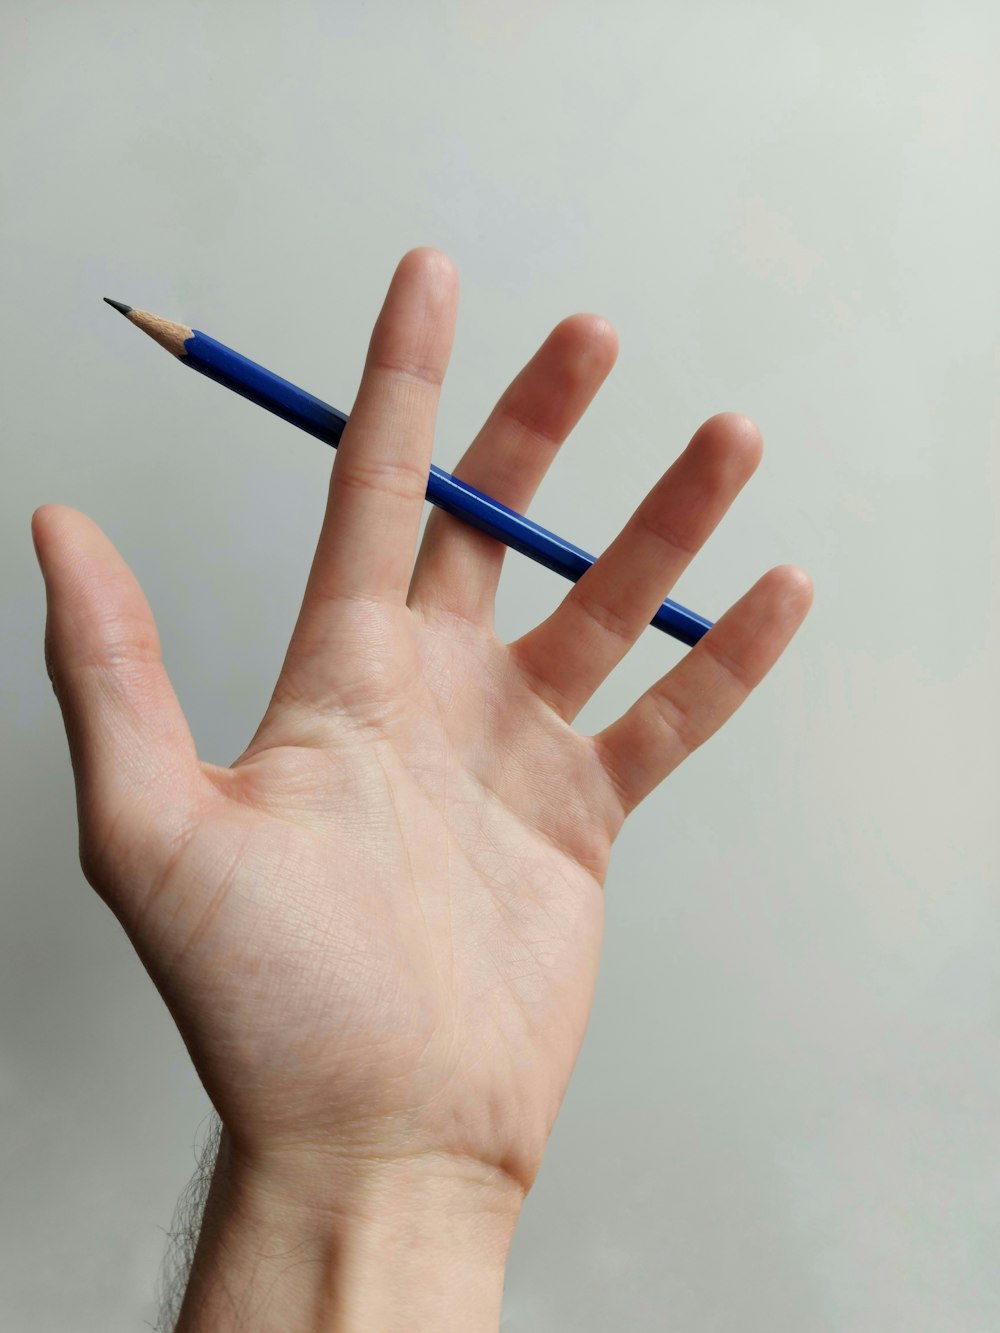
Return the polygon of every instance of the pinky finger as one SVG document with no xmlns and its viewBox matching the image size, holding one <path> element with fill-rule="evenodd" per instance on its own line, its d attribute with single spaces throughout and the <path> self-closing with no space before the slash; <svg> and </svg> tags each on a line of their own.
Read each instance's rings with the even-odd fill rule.
<svg viewBox="0 0 1000 1333">
<path fill-rule="evenodd" d="M 617 791 L 626 816 L 688 756 L 726 722 L 771 669 L 808 613 L 812 600 L 812 582 L 804 572 L 792 566 L 780 566 L 766 573 L 716 624 L 680 662 L 644 694 L 624 715 L 592 738 L 599 758 Z"/>
</svg>

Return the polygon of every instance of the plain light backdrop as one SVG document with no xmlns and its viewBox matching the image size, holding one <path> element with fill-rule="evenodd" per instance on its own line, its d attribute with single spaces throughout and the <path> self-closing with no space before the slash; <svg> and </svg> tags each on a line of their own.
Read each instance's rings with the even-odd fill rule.
<svg viewBox="0 0 1000 1333">
<path fill-rule="evenodd" d="M 815 579 L 815 607 L 789 652 L 732 723 L 639 808 L 617 844 L 608 881 L 606 951 L 588 1039 L 511 1251 L 502 1327 L 517 1333 L 627 1329 L 711 1333 L 994 1333 L 1000 1326 L 1000 898 L 997 603 L 1000 14 L 992 0 L 845 0 L 841 3 L 519 0 L 437 3 L 2 0 L 0 106 L 3 423 L 0 553 L 3 667 L 0 929 L 0 1325 L 6 1333 L 124 1333 L 156 1323 L 156 1279 L 175 1202 L 189 1178 L 209 1107 L 169 1017 L 116 922 L 81 876 L 69 752 L 41 657 L 45 598 L 28 531 L 33 508 L 57 500 L 93 516 L 137 573 L 156 615 L 168 668 L 205 759 L 229 764 L 247 744 L 267 702 L 293 625 L 325 504 L 331 451 L 172 363 L 100 302 L 105 294 L 202 328 L 349 412 L 374 319 L 397 260 L 415 244 L 444 248 L 460 269 L 461 307 L 434 460 L 451 468 L 509 381 L 563 315 L 586 309 L 609 317 L 622 343 L 617 367 L 542 485 L 531 516 L 590 551 L 601 551 L 703 420 L 722 409 L 749 413 L 765 435 L 765 462 L 673 595 L 713 619 L 773 564 L 798 563 Z M 650 630 L 578 719 L 591 732 L 617 715 L 684 650 Z M 500 634 L 513 639 L 554 607 L 569 585 L 510 553 L 497 606 Z"/>
</svg>

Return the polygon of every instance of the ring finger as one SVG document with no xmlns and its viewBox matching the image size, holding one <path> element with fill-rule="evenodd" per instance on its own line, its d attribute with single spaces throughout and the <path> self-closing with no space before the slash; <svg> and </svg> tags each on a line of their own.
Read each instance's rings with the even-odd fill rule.
<svg viewBox="0 0 1000 1333">
<path fill-rule="evenodd" d="M 569 723 L 632 646 L 684 569 L 712 532 L 758 464 L 762 447 L 759 433 L 751 420 L 735 414 L 718 414 L 700 427 L 687 447 L 637 509 L 615 541 L 573 587 L 554 612 L 545 621 L 510 645 L 512 654 L 534 689 Z"/>
</svg>

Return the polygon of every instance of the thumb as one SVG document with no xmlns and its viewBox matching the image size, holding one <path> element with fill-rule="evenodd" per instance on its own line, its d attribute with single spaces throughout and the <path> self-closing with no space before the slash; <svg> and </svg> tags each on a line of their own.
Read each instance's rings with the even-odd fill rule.
<svg viewBox="0 0 1000 1333">
<path fill-rule="evenodd" d="M 65 505 L 47 504 L 32 514 L 32 535 L 45 583 L 47 602 L 45 660 L 63 716 L 75 776 L 82 866 L 89 881 L 106 897 L 113 895 L 120 876 L 134 884 L 155 869 L 156 858 L 148 857 L 149 838 L 177 837 L 190 822 L 200 770 L 193 738 L 161 660 L 159 638 L 150 607 L 136 579 L 105 534 L 85 515 Z"/>
</svg>

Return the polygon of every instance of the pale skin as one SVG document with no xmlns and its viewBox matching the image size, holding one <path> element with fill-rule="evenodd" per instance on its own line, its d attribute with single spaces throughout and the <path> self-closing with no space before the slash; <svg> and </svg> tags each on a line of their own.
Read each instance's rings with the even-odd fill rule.
<svg viewBox="0 0 1000 1333">
<path fill-rule="evenodd" d="M 495 635 L 492 610 L 505 547 L 436 509 L 416 550 L 440 393 L 455 330 L 459 283 L 449 258 L 422 248 L 401 259 L 374 329 L 361 386 L 333 465 L 328 505 L 298 620 L 271 700 L 251 744 L 229 768 L 202 761 L 164 668 L 152 614 L 135 578 L 99 527 L 73 508 L 44 504 L 31 521 L 48 597 L 46 656 L 68 735 L 77 788 L 81 860 L 87 878 L 117 915 L 171 1011 L 224 1128 L 212 1189 L 178 1330 L 496 1331 L 508 1245 L 570 1079 L 591 1009 L 601 944 L 604 882 L 612 845 L 630 811 L 735 712 L 776 661 L 810 608 L 810 579 L 791 565 L 765 573 L 692 651 L 662 642 L 670 667 L 623 715 L 592 736 L 573 729 L 577 714 L 646 626 L 760 461 L 759 431 L 743 416 L 722 413 L 703 424 L 609 547 L 548 618 L 510 644 Z M 454 473 L 521 512 L 617 359 L 617 335 L 602 317 L 580 314 L 562 320 L 499 401 Z"/>
</svg>

